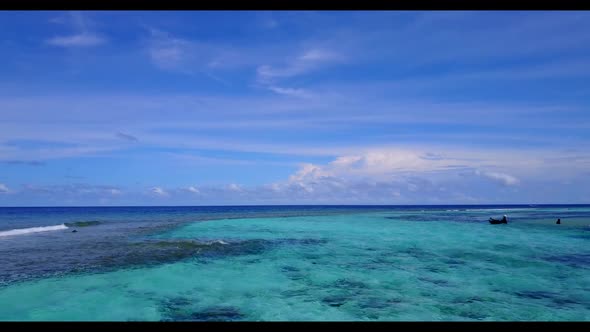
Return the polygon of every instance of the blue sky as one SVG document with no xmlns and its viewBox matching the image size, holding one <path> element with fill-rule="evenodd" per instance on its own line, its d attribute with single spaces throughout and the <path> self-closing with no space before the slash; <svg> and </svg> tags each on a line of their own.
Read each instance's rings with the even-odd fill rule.
<svg viewBox="0 0 590 332">
<path fill-rule="evenodd" d="M 256 11 L 184 12 L 164 11 L 4 12 L 0 13 L 0 206 L 72 205 L 207 205 L 230 204 L 423 204 L 590 203 L 590 12 L 335 11 Z"/>
</svg>

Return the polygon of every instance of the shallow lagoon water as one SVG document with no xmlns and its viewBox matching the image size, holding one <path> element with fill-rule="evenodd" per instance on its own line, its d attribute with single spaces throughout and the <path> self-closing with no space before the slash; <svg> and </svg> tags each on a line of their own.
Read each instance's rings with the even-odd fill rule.
<svg viewBox="0 0 590 332">
<path fill-rule="evenodd" d="M 0 238 L 0 253 L 12 272 L 3 272 L 4 282 L 0 289 L 0 320 L 120 320 L 309 321 L 383 320 L 388 321 L 470 321 L 474 320 L 545 321 L 590 321 L 590 207 L 573 207 L 486 207 L 348 208 L 328 208 L 298 213 L 297 209 L 285 211 L 276 208 L 239 218 L 239 210 L 227 218 L 220 214 L 210 220 L 186 210 L 174 219 L 164 212 L 130 221 L 128 217 L 81 228 L 73 235 L 70 229 Z M 69 258 L 36 260 L 45 247 Z M 509 215 L 508 225 L 490 225 L 486 218 Z M 5 257 L 11 254 L 20 256 L 21 267 Z M 554 225 L 558 216 L 563 225 Z M 72 222 L 72 214 L 62 221 Z"/>
</svg>

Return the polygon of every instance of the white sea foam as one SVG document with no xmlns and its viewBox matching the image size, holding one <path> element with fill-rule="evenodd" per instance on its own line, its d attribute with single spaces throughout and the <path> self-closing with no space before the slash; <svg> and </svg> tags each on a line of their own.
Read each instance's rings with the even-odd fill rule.
<svg viewBox="0 0 590 332">
<path fill-rule="evenodd" d="M 35 227 L 20 229 L 16 229 L 5 231 L 0 231 L 0 237 L 10 236 L 17 235 L 21 235 L 25 234 L 42 232 L 60 230 L 67 229 L 68 227 L 64 224 L 59 225 L 36 227 Z"/>
<path fill-rule="evenodd" d="M 222 240 L 215 240 L 211 242 L 208 243 L 211 244 L 217 244 L 215 243 L 224 245 L 228 244 L 228 243 Z"/>
</svg>

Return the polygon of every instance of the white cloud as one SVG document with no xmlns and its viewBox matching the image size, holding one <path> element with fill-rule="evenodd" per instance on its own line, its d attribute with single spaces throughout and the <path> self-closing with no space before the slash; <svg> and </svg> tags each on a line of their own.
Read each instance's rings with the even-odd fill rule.
<svg viewBox="0 0 590 332">
<path fill-rule="evenodd" d="M 54 46 L 69 47 L 83 47 L 96 46 L 105 43 L 106 39 L 98 35 L 94 34 L 84 33 L 74 35 L 66 36 L 60 36 L 51 38 L 46 41 L 49 44 Z"/>
<path fill-rule="evenodd" d="M 147 42 L 147 52 L 153 64 L 161 69 L 190 75 L 197 74 L 202 74 L 212 79 L 225 85 L 232 85 L 228 82 L 210 72 L 227 66 L 227 56 L 231 58 L 226 47 L 219 45 L 181 38 L 164 31 L 153 28 L 148 28 L 150 32 L 150 36 Z"/>
<path fill-rule="evenodd" d="M 189 41 L 179 38 L 175 38 L 164 32 L 156 29 L 151 29 L 151 38 L 148 51 L 152 61 L 156 65 L 164 69 L 172 69 L 177 67 L 182 64 L 189 52 L 191 45 Z"/>
<path fill-rule="evenodd" d="M 292 97 L 303 98 L 310 98 L 311 94 L 307 92 L 307 91 L 303 89 L 291 88 L 285 88 L 277 86 L 269 86 L 268 89 L 278 94 Z"/>
<path fill-rule="evenodd" d="M 522 163 L 524 159 L 529 162 L 526 157 L 518 158 L 505 151 L 503 157 L 510 156 L 511 163 L 497 164 L 497 154 L 463 150 L 448 150 L 437 152 L 415 148 L 416 149 L 382 148 L 341 156 L 326 164 L 302 164 L 299 170 L 290 176 L 286 182 L 278 183 L 268 187 L 275 192 L 291 193 L 296 196 L 301 194 L 316 197 L 340 197 L 344 200 L 347 196 L 369 199 L 388 197 L 402 200 L 421 199 L 433 199 L 432 204 L 440 199 L 443 203 L 446 197 L 454 197 L 458 200 L 466 198 L 460 190 L 466 190 L 463 186 L 466 180 L 461 174 L 461 170 L 470 169 L 476 174 L 506 186 L 512 186 L 520 183 L 519 179 L 512 175 L 497 171 L 479 171 L 481 167 L 501 169 L 513 169 L 526 173 L 529 164 Z M 472 202 L 478 198 L 471 197 L 468 201 Z"/>
<path fill-rule="evenodd" d="M 300 61 L 313 62 L 320 62 L 325 61 L 336 60 L 341 58 L 341 56 L 334 52 L 328 50 L 320 49 L 311 49 L 303 54 L 298 58 Z"/>
<path fill-rule="evenodd" d="M 154 187 L 150 189 L 150 193 L 151 193 L 158 196 L 169 196 L 168 192 L 167 192 L 163 189 L 159 187 Z"/>
<path fill-rule="evenodd" d="M 289 177 L 289 182 L 294 183 L 298 183 L 303 181 L 312 180 L 325 176 L 330 176 L 331 174 L 327 171 L 324 170 L 319 166 L 308 163 L 302 165 L 299 171 Z"/>
<path fill-rule="evenodd" d="M 227 187 L 228 190 L 234 192 L 242 192 L 243 190 L 243 188 L 239 185 L 232 183 L 233 184 L 229 184 Z"/>
<path fill-rule="evenodd" d="M 408 190 L 412 192 L 414 192 L 418 191 L 419 188 L 416 184 L 412 183 L 408 183 Z"/>
<path fill-rule="evenodd" d="M 257 68 L 257 73 L 259 82 L 266 83 L 270 82 L 278 78 L 288 78 L 304 74 L 318 69 L 323 66 L 330 65 L 342 60 L 344 57 L 332 51 L 323 49 L 311 49 L 292 59 L 283 66 L 281 67 L 273 67 L 269 65 L 262 65 Z"/>
<path fill-rule="evenodd" d="M 420 150 L 393 148 L 388 149 L 376 149 L 370 150 L 356 154 L 341 156 L 328 164 L 320 168 L 307 166 L 302 169 L 312 170 L 312 173 L 335 176 L 358 177 L 370 177 L 382 179 L 396 174 L 428 172 L 446 170 L 448 165 L 457 163 L 457 157 L 439 158 L 435 160 L 425 157 L 426 153 Z"/>
<path fill-rule="evenodd" d="M 9 191 L 8 187 L 5 185 L 1 183 L 0 184 L 0 194 L 4 193 L 8 193 Z"/>
<path fill-rule="evenodd" d="M 199 189 L 197 189 L 197 188 L 193 186 L 190 186 L 186 188 L 186 191 L 193 193 L 200 193 Z"/>
<path fill-rule="evenodd" d="M 122 194 L 121 190 L 117 189 L 110 189 L 109 191 L 111 195 L 116 196 L 120 195 Z"/>
<path fill-rule="evenodd" d="M 22 187 L 21 193 L 31 194 L 45 194 L 58 197 L 76 197 L 83 196 L 92 197 L 103 196 L 103 198 L 114 196 L 118 196 L 122 194 L 122 191 L 116 187 L 108 185 L 94 185 L 82 183 L 73 183 L 75 184 L 57 185 L 39 185 L 27 184 Z"/>
<path fill-rule="evenodd" d="M 70 35 L 60 36 L 56 36 L 46 40 L 46 43 L 54 46 L 65 47 L 86 47 L 97 46 L 106 43 L 107 38 L 95 32 L 91 31 L 91 27 L 95 24 L 80 12 L 69 12 L 67 16 L 56 17 L 50 20 L 51 23 L 65 24 L 69 24 L 75 32 Z"/>
<path fill-rule="evenodd" d="M 496 182 L 506 186 L 511 186 L 516 185 L 520 183 L 519 179 L 515 177 L 508 174 L 496 172 L 488 172 L 477 170 L 476 169 L 475 174 L 479 176 L 482 176 Z"/>
</svg>

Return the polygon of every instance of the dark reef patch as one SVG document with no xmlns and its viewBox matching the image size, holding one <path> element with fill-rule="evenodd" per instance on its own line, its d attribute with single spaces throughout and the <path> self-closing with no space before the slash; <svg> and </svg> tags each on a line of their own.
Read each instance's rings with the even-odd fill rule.
<svg viewBox="0 0 590 332">
<path fill-rule="evenodd" d="M 339 307 L 347 303 L 352 301 L 354 298 L 348 295 L 344 294 L 339 294 L 341 295 L 332 295 L 322 298 L 321 302 L 327 305 L 334 307 Z"/>
<path fill-rule="evenodd" d="M 318 261 L 322 259 L 323 258 L 322 255 L 309 253 L 303 253 L 302 255 L 305 260 L 314 261 Z"/>
<path fill-rule="evenodd" d="M 509 251 L 518 250 L 519 248 L 519 247 L 515 245 L 497 244 L 493 246 L 493 250 L 505 251 Z"/>
<path fill-rule="evenodd" d="M 260 254 L 275 247 L 277 243 L 272 241 L 260 239 L 254 239 L 250 240 L 246 240 L 238 242 L 232 242 L 225 244 L 217 242 L 208 245 L 204 248 L 200 248 L 199 253 L 203 256 L 215 258 L 220 257 L 243 255 L 255 255 Z"/>
<path fill-rule="evenodd" d="M 429 265 L 425 267 L 426 270 L 433 273 L 441 273 L 445 271 L 444 267 L 441 266 Z"/>
<path fill-rule="evenodd" d="M 368 298 L 363 298 L 356 301 L 357 305 L 362 309 L 367 310 L 378 310 L 390 308 L 402 302 L 402 299 L 393 298 L 389 299 L 377 297 L 366 297 Z"/>
<path fill-rule="evenodd" d="M 166 317 L 162 321 L 233 321 L 244 320 L 246 317 L 238 308 L 230 306 L 212 306 L 199 311 L 193 312 L 180 311 Z"/>
<path fill-rule="evenodd" d="M 139 265 L 143 266 L 178 261 L 190 258 L 198 258 L 202 260 L 221 258 L 230 256 L 249 255 L 259 254 L 274 247 L 275 243 L 265 240 L 247 240 L 239 242 L 231 242 L 227 243 L 217 242 L 207 243 L 191 240 L 164 240 L 155 241 L 151 240 L 147 241 L 131 243 L 128 250 L 115 256 L 108 256 L 102 257 L 101 263 L 106 266 Z"/>
<path fill-rule="evenodd" d="M 489 303 L 493 303 L 497 302 L 496 300 L 490 297 L 472 296 L 469 296 L 465 297 L 457 297 L 451 301 L 454 304 L 460 304 L 458 305 L 467 304 L 480 303 L 484 303 L 488 302 Z"/>
<path fill-rule="evenodd" d="M 213 306 L 202 309 L 195 308 L 196 300 L 184 297 L 172 297 L 164 300 L 160 302 L 159 307 L 163 317 L 162 321 L 227 321 L 242 320 L 246 317 L 238 308 L 231 306 Z"/>
<path fill-rule="evenodd" d="M 299 272 L 300 270 L 301 269 L 291 266 L 283 266 L 281 269 L 281 271 L 286 273 L 293 272 Z"/>
<path fill-rule="evenodd" d="M 184 297 L 173 297 L 162 301 L 162 305 L 167 309 L 174 309 L 183 308 L 189 306 L 195 302 L 195 300 Z"/>
<path fill-rule="evenodd" d="M 5 260 L 0 271 L 0 285 L 50 276 L 91 272 L 95 273 L 106 272 L 122 268 L 129 268 L 150 266 L 178 261 L 193 258 L 200 258 L 204 260 L 240 255 L 259 254 L 273 247 L 276 243 L 264 240 L 249 240 L 225 244 L 219 243 L 206 243 L 190 240 L 147 240 L 130 242 L 125 238 L 97 238 L 89 231 L 74 240 L 61 245 L 60 250 L 40 250 L 33 246 L 22 248 L 18 255 L 5 255 Z"/>
<path fill-rule="evenodd" d="M 451 266 L 463 265 L 466 263 L 462 260 L 450 258 L 447 259 L 443 260 L 444 263 Z"/>
<path fill-rule="evenodd" d="M 484 319 L 489 316 L 483 313 L 471 311 L 461 311 L 459 314 L 460 316 L 471 319 L 476 320 L 480 320 Z"/>
<path fill-rule="evenodd" d="M 97 273 L 106 272 L 121 268 L 131 268 L 151 266 L 192 259 L 206 265 L 212 260 L 235 256 L 244 256 L 257 260 L 262 253 L 280 246 L 315 245 L 326 243 L 325 239 L 296 239 L 286 238 L 274 240 L 252 239 L 237 241 L 202 241 L 190 239 L 156 239 L 144 234 L 153 232 L 154 227 L 141 226 L 133 230 L 133 238 L 128 230 L 120 231 L 116 228 L 101 227 L 99 232 L 78 232 L 75 237 L 69 237 L 67 241 L 46 242 L 49 249 L 41 249 L 33 242 L 20 245 L 18 254 L 4 254 L 0 247 L 0 254 L 4 259 L 0 273 L 0 286 L 12 283 L 55 275 L 76 274 L 90 272 Z M 76 222 L 77 227 L 96 225 L 99 221 Z M 289 276 L 293 279 L 302 279 L 306 274 L 294 272 Z M 159 230 L 172 227 L 169 225 L 158 225 Z M 313 257 L 319 260 L 322 256 L 318 254 Z"/>
<path fill-rule="evenodd" d="M 191 317 L 193 307 L 196 300 L 191 299 L 184 297 L 172 297 L 161 301 L 159 304 L 159 310 L 164 318 L 161 320 L 169 321 L 186 320 L 190 320 L 190 315 Z"/>
<path fill-rule="evenodd" d="M 334 307 L 339 307 L 349 302 L 353 302 L 357 299 L 363 297 L 367 291 L 368 285 L 362 282 L 346 278 L 342 278 L 337 280 L 330 284 L 327 288 L 335 288 L 338 290 L 336 292 L 322 298 L 321 302 L 327 305 Z"/>
<path fill-rule="evenodd" d="M 540 299 L 550 299 L 554 298 L 560 294 L 558 294 L 553 292 L 541 291 L 519 291 L 517 292 L 513 293 L 519 297 L 523 298 L 539 300 Z"/>
<path fill-rule="evenodd" d="M 294 280 L 298 280 L 305 279 L 309 275 L 298 268 L 291 266 L 284 266 L 281 268 L 281 272 L 286 275 L 289 279 Z"/>
</svg>

